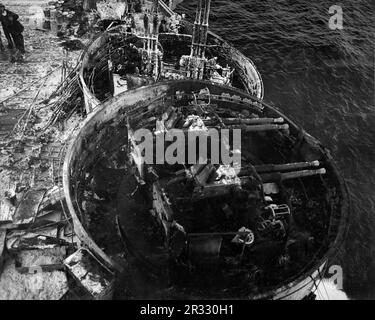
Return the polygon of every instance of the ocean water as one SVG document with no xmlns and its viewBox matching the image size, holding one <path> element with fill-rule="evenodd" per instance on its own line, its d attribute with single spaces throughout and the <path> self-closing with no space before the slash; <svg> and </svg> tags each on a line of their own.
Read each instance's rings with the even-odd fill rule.
<svg viewBox="0 0 375 320">
<path fill-rule="evenodd" d="M 330 149 L 342 174 L 348 185 L 352 202 L 349 234 L 346 241 L 334 264 L 342 266 L 344 279 L 343 284 L 345 294 L 351 299 L 375 299 L 375 132 L 374 67 L 375 26 L 374 1 L 370 0 L 343 1 L 271 0 L 212 0 L 211 30 L 228 40 L 254 61 L 263 78 L 265 89 L 265 101 L 276 106 L 282 110 Z M 343 30 L 331 30 L 328 23 L 330 18 L 329 9 L 333 5 L 340 5 L 343 10 Z M 186 0 L 177 7 L 177 11 L 186 13 L 192 22 L 197 0 Z"/>
</svg>

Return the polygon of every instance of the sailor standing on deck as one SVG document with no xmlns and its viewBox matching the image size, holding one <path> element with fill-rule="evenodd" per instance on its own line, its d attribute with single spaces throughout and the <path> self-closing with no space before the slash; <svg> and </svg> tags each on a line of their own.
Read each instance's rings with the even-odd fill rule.
<svg viewBox="0 0 375 320">
<path fill-rule="evenodd" d="M 18 21 L 19 16 L 16 14 L 6 9 L 4 5 L 0 3 L 0 21 L 3 28 L 4 34 L 8 41 L 8 48 L 13 49 L 14 47 L 22 53 L 25 53 L 24 43 L 24 39 L 22 33 L 24 29 L 23 25 Z"/>
</svg>

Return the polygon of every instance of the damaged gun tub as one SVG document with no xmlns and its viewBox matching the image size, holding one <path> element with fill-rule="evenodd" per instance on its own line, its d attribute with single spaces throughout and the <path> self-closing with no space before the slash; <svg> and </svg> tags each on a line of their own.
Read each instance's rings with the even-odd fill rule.
<svg viewBox="0 0 375 320">
<path fill-rule="evenodd" d="M 265 92 L 261 76 L 253 61 L 216 34 L 208 29 L 211 1 L 201 0 L 198 4 L 196 18 L 194 24 L 174 12 L 162 1 L 158 1 L 158 6 L 153 7 L 155 11 L 149 13 L 149 24 L 144 27 L 144 13 L 131 12 L 124 24 L 110 28 L 98 36 L 86 49 L 82 56 L 79 77 L 85 100 L 85 104 L 87 113 L 91 112 L 95 107 L 120 93 L 139 87 L 170 80 L 193 79 L 208 80 L 215 83 L 229 85 L 243 90 L 262 100 Z M 175 27 L 163 27 L 167 23 Z"/>
<path fill-rule="evenodd" d="M 347 231 L 349 204 L 346 188 L 327 150 L 317 141 L 279 111 L 245 92 L 235 88 L 201 80 L 179 80 L 160 83 L 122 93 L 99 106 L 90 114 L 74 137 L 66 156 L 63 174 L 64 195 L 74 224 L 74 229 L 81 242 L 82 248 L 113 275 L 114 298 L 196 299 L 304 299 L 312 292 L 323 277 L 329 262 L 337 253 Z M 147 163 L 141 161 L 140 141 L 135 138 L 139 129 L 150 130 L 152 146 L 159 138 L 177 130 L 186 138 L 192 132 L 206 132 L 225 130 L 232 134 L 239 129 L 241 133 L 241 146 L 234 146 L 232 140 L 219 135 L 220 146 L 232 154 L 240 152 L 240 164 L 229 165 L 214 161 L 214 151 L 208 152 L 207 162 L 176 164 L 158 161 Z M 167 153 L 172 142 L 166 142 L 162 151 Z M 186 145 L 180 145 L 178 151 L 185 150 Z M 210 136 L 211 143 L 216 140 Z"/>
</svg>

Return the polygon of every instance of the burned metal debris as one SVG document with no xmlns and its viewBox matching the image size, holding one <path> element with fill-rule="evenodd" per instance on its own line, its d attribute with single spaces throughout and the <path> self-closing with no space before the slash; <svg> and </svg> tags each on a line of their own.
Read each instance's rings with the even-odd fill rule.
<svg viewBox="0 0 375 320">
<path fill-rule="evenodd" d="M 151 298 L 266 298 L 305 297 L 314 287 L 315 281 L 320 278 L 331 252 L 335 251 L 342 237 L 348 205 L 343 184 L 327 151 L 317 142 L 276 109 L 263 103 L 263 82 L 253 63 L 225 41 L 208 30 L 210 0 L 199 0 L 195 24 L 188 23 L 184 16 L 174 13 L 175 1 L 98 1 L 62 0 L 49 3 L 44 9 L 44 27 L 60 37 L 58 41 L 38 28 L 31 29 L 34 66 L 8 65 L 0 80 L 7 89 L 0 92 L 0 299 L 82 299 Z M 186 138 L 191 131 L 205 132 L 211 129 L 242 130 L 241 167 L 209 162 L 201 164 L 144 164 L 140 159 L 139 145 L 133 134 L 139 128 L 149 129 L 154 140 L 178 128 Z M 223 148 L 234 153 L 231 143 L 219 136 Z M 24 88 L 23 78 L 29 79 Z"/>
<path fill-rule="evenodd" d="M 114 287 L 114 276 L 112 272 L 102 265 L 90 251 L 83 249 L 81 249 L 65 259 L 64 263 L 70 273 L 91 298 L 101 300 L 105 300 L 112 299 Z"/>
</svg>

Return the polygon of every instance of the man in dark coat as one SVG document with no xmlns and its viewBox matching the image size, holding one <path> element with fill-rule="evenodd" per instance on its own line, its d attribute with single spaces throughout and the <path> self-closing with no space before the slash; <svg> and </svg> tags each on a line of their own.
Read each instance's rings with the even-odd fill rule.
<svg viewBox="0 0 375 320">
<path fill-rule="evenodd" d="M 3 28 L 4 34 L 8 41 L 8 48 L 13 49 L 14 47 L 20 51 L 21 53 L 25 53 L 24 43 L 24 39 L 22 33 L 24 31 L 24 27 L 22 25 L 18 20 L 19 16 L 16 14 L 8 10 L 0 3 L 0 21 Z"/>
</svg>

